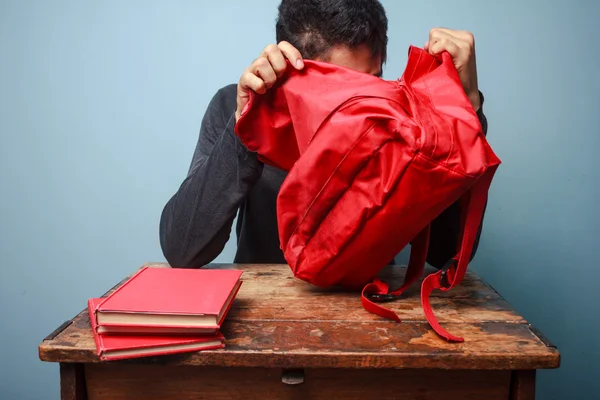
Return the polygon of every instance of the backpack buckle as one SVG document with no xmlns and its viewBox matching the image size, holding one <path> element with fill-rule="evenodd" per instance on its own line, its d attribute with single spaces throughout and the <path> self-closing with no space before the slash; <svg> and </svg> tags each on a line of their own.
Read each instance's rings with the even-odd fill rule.
<svg viewBox="0 0 600 400">
<path fill-rule="evenodd" d="M 450 281 L 449 283 L 448 278 L 447 271 L 451 268 L 456 266 L 457 262 L 458 261 L 453 258 L 452 257 L 440 270 L 440 284 L 442 288 L 446 288 L 450 286 Z"/>
<path fill-rule="evenodd" d="M 385 302 L 389 302 L 397 300 L 399 296 L 393 294 L 387 293 L 369 293 L 365 295 L 368 299 L 374 302 L 381 303 Z"/>
</svg>

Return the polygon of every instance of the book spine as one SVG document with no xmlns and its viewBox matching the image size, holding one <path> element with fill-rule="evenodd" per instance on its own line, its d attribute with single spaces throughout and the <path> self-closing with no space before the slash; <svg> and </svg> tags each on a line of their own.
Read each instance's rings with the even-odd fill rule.
<svg viewBox="0 0 600 400">
<path fill-rule="evenodd" d="M 169 350 L 157 350 L 156 352 L 140 354 L 138 355 L 133 354 L 116 356 L 107 356 L 103 357 L 104 360 L 111 361 L 140 358 L 149 357 L 161 356 L 186 353 L 199 352 L 210 350 L 222 349 L 225 348 L 225 344 L 222 343 L 219 345 L 210 346 L 197 348 L 192 350 L 188 349 L 184 350 L 177 349 Z"/>
<path fill-rule="evenodd" d="M 95 308 L 93 303 L 93 299 L 89 298 L 88 301 L 88 312 L 90 320 L 90 323 L 96 347 L 96 352 L 99 357 L 103 359 L 102 355 L 104 348 L 101 335 L 97 331 L 97 324 Z"/>
</svg>

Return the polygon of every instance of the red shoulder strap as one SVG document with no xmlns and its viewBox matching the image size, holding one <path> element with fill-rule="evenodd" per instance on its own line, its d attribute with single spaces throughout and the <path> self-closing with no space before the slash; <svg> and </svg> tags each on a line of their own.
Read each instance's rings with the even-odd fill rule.
<svg viewBox="0 0 600 400">
<path fill-rule="evenodd" d="M 454 336 L 441 327 L 432 310 L 429 298 L 435 289 L 439 289 L 443 291 L 447 291 L 460 283 L 465 276 L 472 252 L 478 229 L 482 219 L 487 197 L 488 191 L 497 167 L 497 165 L 489 168 L 470 190 L 460 249 L 456 257 L 449 262 L 446 266 L 439 271 L 426 277 L 422 284 L 421 293 L 421 300 L 426 318 L 434 330 L 441 336 L 450 341 L 463 342 L 465 338 Z"/>
<path fill-rule="evenodd" d="M 396 300 L 407 289 L 422 276 L 426 262 L 430 233 L 430 225 L 428 224 L 415 238 L 412 243 L 409 262 L 406 273 L 403 285 L 398 289 L 390 293 L 387 284 L 379 279 L 375 279 L 372 283 L 367 284 L 363 289 L 361 299 L 364 308 L 370 312 L 385 318 L 401 322 L 398 316 L 392 311 L 376 303 Z"/>
<path fill-rule="evenodd" d="M 496 170 L 498 166 L 491 166 L 468 192 L 465 216 L 462 220 L 461 233 L 462 238 L 458 254 L 436 273 L 431 274 L 424 279 L 421 289 L 421 302 L 427 320 L 437 334 L 449 341 L 456 342 L 463 342 L 464 338 L 452 335 L 440 325 L 432 310 L 430 299 L 432 292 L 437 289 L 447 291 L 460 283 L 465 276 L 478 230 L 481 223 L 490 185 Z M 429 241 L 429 226 L 415 238 L 411 251 L 411 255 L 404 283 L 399 289 L 390 293 L 387 284 L 377 279 L 364 287 L 361 298 L 363 306 L 366 310 L 382 317 L 401 322 L 400 318 L 392 311 L 375 303 L 395 300 L 423 273 Z"/>
</svg>

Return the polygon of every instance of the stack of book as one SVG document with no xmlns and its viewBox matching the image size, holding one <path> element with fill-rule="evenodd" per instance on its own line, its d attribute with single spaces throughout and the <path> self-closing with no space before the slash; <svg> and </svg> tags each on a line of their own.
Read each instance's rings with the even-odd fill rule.
<svg viewBox="0 0 600 400">
<path fill-rule="evenodd" d="M 225 340 L 220 328 L 242 283 L 241 279 L 242 271 L 237 270 L 156 268 L 143 267 L 120 287 L 105 298 L 92 298 L 88 300 L 88 310 L 98 355 L 103 360 L 113 360 L 224 348 Z"/>
</svg>

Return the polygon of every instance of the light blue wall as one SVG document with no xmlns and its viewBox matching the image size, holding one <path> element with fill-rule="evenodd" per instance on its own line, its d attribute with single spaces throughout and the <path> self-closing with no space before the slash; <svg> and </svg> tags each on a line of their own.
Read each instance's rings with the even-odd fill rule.
<svg viewBox="0 0 600 400">
<path fill-rule="evenodd" d="M 193 151 L 203 111 L 213 93 L 223 85 L 235 82 L 242 71 L 274 37 L 273 25 L 278 1 L 64 1 L 0 0 L 0 254 L 2 265 L 0 276 L 0 399 L 58 399 L 58 367 L 38 361 L 37 344 L 55 327 L 85 307 L 86 298 L 100 294 L 145 261 L 163 261 L 156 233 L 161 208 L 183 179 Z M 424 45 L 429 28 L 440 25 L 474 31 L 477 42 L 480 85 L 486 96 L 485 108 L 490 122 L 489 140 L 504 162 L 494 183 L 480 251 L 474 265 L 513 305 L 557 344 L 564 355 L 561 370 L 540 373 L 539 400 L 591 399 L 600 392 L 599 264 L 595 255 L 600 246 L 599 175 L 593 157 L 600 148 L 598 54 L 600 3 L 591 0 L 567 1 L 408 1 L 386 0 L 390 26 L 390 59 L 384 75 L 391 80 L 402 74 L 408 44 Z M 216 261 L 232 261 L 233 241 Z"/>
</svg>

